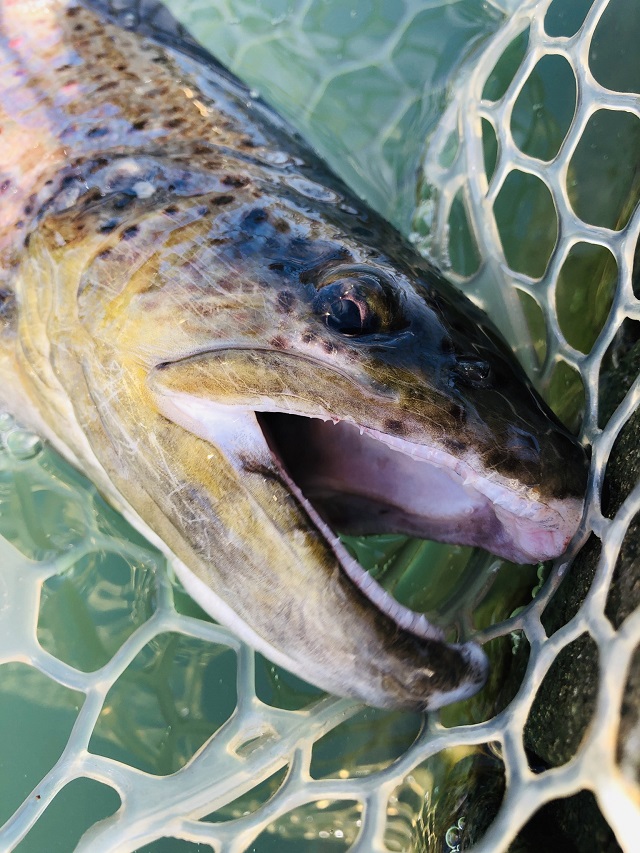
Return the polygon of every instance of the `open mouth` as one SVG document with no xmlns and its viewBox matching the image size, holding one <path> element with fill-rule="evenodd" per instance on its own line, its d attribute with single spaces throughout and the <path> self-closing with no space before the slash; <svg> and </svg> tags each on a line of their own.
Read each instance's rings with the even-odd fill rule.
<svg viewBox="0 0 640 853">
<path fill-rule="evenodd" d="M 479 474 L 465 461 L 457 460 L 444 452 L 343 421 L 324 420 L 279 412 L 255 412 L 256 419 L 288 489 L 302 503 L 311 520 L 331 546 L 345 572 L 363 594 L 400 627 L 424 638 L 443 639 L 443 633 L 427 621 L 426 616 L 401 605 L 347 552 L 337 533 L 356 535 L 395 533 L 463 545 L 479 546 L 516 562 L 533 562 L 562 553 L 579 517 L 566 518 L 554 507 L 539 502 Z M 572 516 L 573 507 L 565 507 L 565 515 Z"/>
<path fill-rule="evenodd" d="M 401 605 L 349 553 L 337 534 L 397 533 L 461 545 L 477 546 L 514 562 L 533 563 L 562 554 L 579 523 L 582 505 L 578 498 L 540 500 L 530 489 L 493 471 L 484 471 L 480 457 L 471 450 L 460 459 L 434 445 L 416 443 L 335 417 L 312 417 L 288 412 L 274 401 L 268 405 L 269 411 L 222 404 L 165 386 L 157 397 L 161 412 L 173 421 L 217 446 L 240 471 L 249 459 L 278 472 L 280 480 L 334 554 L 342 570 L 365 597 L 400 628 L 427 639 L 443 640 L 443 632 L 429 623 L 425 615 Z"/>
<path fill-rule="evenodd" d="M 346 421 L 311 418 L 279 412 L 256 412 L 256 417 L 271 450 L 307 499 L 329 524 L 348 534 L 397 533 L 461 545 L 478 546 L 513 562 L 538 562 L 561 554 L 579 521 L 580 502 L 574 499 L 541 501 L 528 489 L 491 471 L 484 472 L 479 458 L 473 453 L 460 459 L 436 447 L 415 443 L 366 427 L 360 427 Z"/>
</svg>

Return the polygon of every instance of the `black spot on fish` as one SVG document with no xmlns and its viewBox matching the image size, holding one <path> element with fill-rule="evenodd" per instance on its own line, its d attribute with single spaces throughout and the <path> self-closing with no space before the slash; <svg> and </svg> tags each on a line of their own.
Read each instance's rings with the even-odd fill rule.
<svg viewBox="0 0 640 853">
<path fill-rule="evenodd" d="M 105 260 L 112 255 L 112 249 L 108 248 L 101 251 L 96 255 L 96 259 L 103 260 Z"/>
<path fill-rule="evenodd" d="M 403 435 L 407 432 L 405 424 L 401 421 L 396 419 L 386 419 L 384 426 L 386 431 L 392 434 L 399 435 Z"/>
<path fill-rule="evenodd" d="M 234 197 L 231 195 L 221 195 L 216 197 L 212 199 L 211 204 L 213 206 L 221 206 L 226 205 L 234 201 Z"/>
<path fill-rule="evenodd" d="M 24 239 L 23 243 L 25 247 L 28 247 L 30 242 L 31 236 L 31 234 L 28 234 Z"/>
<path fill-rule="evenodd" d="M 317 339 L 317 336 L 310 332 L 305 332 L 301 337 L 301 341 L 306 344 L 314 343 Z"/>
<path fill-rule="evenodd" d="M 278 292 L 277 303 L 278 310 L 286 314 L 292 313 L 291 312 L 296 300 L 295 295 L 291 292 L 286 290 L 279 293 Z"/>
<path fill-rule="evenodd" d="M 279 262 L 275 262 L 268 265 L 268 269 L 279 272 L 281 272 L 285 271 L 286 267 L 284 263 Z"/>
<path fill-rule="evenodd" d="M 123 194 L 113 202 L 113 208 L 116 210 L 121 210 L 127 207 L 132 204 L 134 200 L 134 196 L 127 194 Z"/>
<path fill-rule="evenodd" d="M 12 312 L 15 307 L 15 298 L 12 292 L 4 289 L 0 289 L 0 315 L 5 317 L 12 313 Z"/>
<path fill-rule="evenodd" d="M 123 240 L 127 240 L 131 239 L 137 235 L 139 231 L 139 225 L 133 225 L 126 228 L 122 233 L 121 237 Z"/>
<path fill-rule="evenodd" d="M 11 182 L 9 179 L 5 179 L 1 184 L 0 182 L 0 194 L 4 194 L 11 184 Z"/>
<path fill-rule="evenodd" d="M 332 354 L 336 352 L 336 347 L 333 342 L 326 340 L 325 339 L 322 343 L 323 348 L 327 354 Z"/>
<path fill-rule="evenodd" d="M 239 176 L 227 175 L 222 179 L 222 183 L 228 186 L 239 188 L 245 187 L 249 183 L 249 179 L 243 176 Z"/>
<path fill-rule="evenodd" d="M 98 138 L 103 136 L 108 135 L 109 131 L 108 128 L 102 127 L 92 127 L 86 134 L 86 138 Z"/>
<path fill-rule="evenodd" d="M 456 423 L 456 424 L 460 425 L 466 423 L 466 413 L 464 407 L 456 403 L 451 403 L 449 407 L 449 413 Z"/>
<path fill-rule="evenodd" d="M 457 439 L 449 437 L 444 437 L 443 442 L 444 446 L 451 452 L 455 454 L 463 453 L 467 448 L 466 443 Z"/>
<path fill-rule="evenodd" d="M 146 119 L 142 119 L 135 122 L 131 125 L 131 129 L 136 131 L 140 131 L 144 129 L 145 128 L 147 124 L 147 120 Z"/>
<path fill-rule="evenodd" d="M 243 217 L 242 224 L 246 228 L 250 230 L 264 222 L 268 219 L 268 215 L 267 211 L 261 208 L 254 208 Z"/>
<path fill-rule="evenodd" d="M 280 218 L 275 221 L 275 227 L 278 232 L 282 233 L 286 233 L 290 231 L 291 227 L 289 223 L 284 219 Z"/>
<path fill-rule="evenodd" d="M 175 205 L 170 205 L 164 209 L 164 212 L 168 215 L 172 216 L 178 213 L 179 212 L 179 208 Z"/>
<path fill-rule="evenodd" d="M 24 209 L 24 213 L 27 215 L 29 215 L 32 213 L 33 209 L 32 205 L 27 205 Z"/>
<path fill-rule="evenodd" d="M 166 127 L 173 129 L 178 127 L 183 123 L 183 119 L 177 118 L 175 118 L 170 120 L 165 123 Z"/>
<path fill-rule="evenodd" d="M 113 218 L 108 220 L 98 229 L 100 233 L 109 233 L 113 231 L 120 224 L 120 220 Z"/>
<path fill-rule="evenodd" d="M 119 83 L 118 81 L 109 81 L 96 88 L 95 92 L 103 92 L 111 90 L 118 87 Z"/>
<path fill-rule="evenodd" d="M 270 344 L 274 349 L 283 350 L 287 349 L 288 347 L 287 341 L 281 336 L 276 336 L 270 340 Z"/>
<path fill-rule="evenodd" d="M 103 198 L 103 194 L 97 187 L 93 187 L 83 198 L 82 204 L 86 207 Z"/>
</svg>

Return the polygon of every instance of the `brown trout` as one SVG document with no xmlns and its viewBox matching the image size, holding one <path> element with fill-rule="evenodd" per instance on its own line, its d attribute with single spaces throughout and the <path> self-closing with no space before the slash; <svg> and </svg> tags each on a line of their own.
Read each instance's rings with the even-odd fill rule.
<svg viewBox="0 0 640 853">
<path fill-rule="evenodd" d="M 336 532 L 397 532 L 482 547 L 514 561 L 546 560 L 562 553 L 579 524 L 586 479 L 585 453 L 540 400 L 489 321 L 389 226 L 348 191 L 269 109 L 188 40 L 181 46 L 120 27 L 96 4 L 63 0 L 0 0 L 0 400 L 93 478 L 105 495 L 170 558 L 187 590 L 212 615 L 274 661 L 324 689 L 378 706 L 429 709 L 472 695 L 486 680 L 486 657 L 475 643 L 447 643 L 425 617 L 398 604 L 345 550 Z"/>
</svg>

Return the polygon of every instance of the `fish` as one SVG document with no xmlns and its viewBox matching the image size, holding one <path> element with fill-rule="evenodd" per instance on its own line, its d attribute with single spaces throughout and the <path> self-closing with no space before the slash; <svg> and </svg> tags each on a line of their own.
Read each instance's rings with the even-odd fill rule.
<svg viewBox="0 0 640 853">
<path fill-rule="evenodd" d="M 471 641 L 450 642 L 426 617 L 399 604 L 347 551 L 338 533 L 392 532 L 480 547 L 509 560 L 532 563 L 562 554 L 580 523 L 587 475 L 585 451 L 539 397 L 490 320 L 418 253 L 395 229 L 351 193 L 289 125 L 188 37 L 180 37 L 163 11 L 163 28 L 122 27 L 105 3 L 73 0 L 0 0 L 0 404 L 38 432 L 88 476 L 123 515 L 168 557 L 188 593 L 210 614 L 275 663 L 325 690 L 379 707 L 431 710 L 473 695 L 486 681 L 488 664 L 481 646 Z"/>
</svg>

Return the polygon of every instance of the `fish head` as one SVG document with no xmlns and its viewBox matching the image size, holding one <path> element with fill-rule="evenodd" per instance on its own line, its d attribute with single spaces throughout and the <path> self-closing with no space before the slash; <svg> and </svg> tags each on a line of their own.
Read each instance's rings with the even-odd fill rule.
<svg viewBox="0 0 640 853">
<path fill-rule="evenodd" d="M 238 193 L 199 242 L 204 248 L 189 255 L 186 284 L 177 277 L 175 263 L 167 266 L 170 282 L 154 277 L 153 294 L 139 306 L 159 343 L 151 382 L 162 409 L 177 393 L 211 408 L 211 420 L 233 409 L 237 418 L 242 413 L 324 516 L 343 533 L 398 532 L 483 548 L 516 563 L 551 559 L 564 551 L 580 520 L 587 471 L 584 451 L 537 395 L 515 358 L 486 316 L 413 252 L 387 225 L 368 212 L 350 223 L 346 214 L 321 216 L 290 194 L 272 192 L 256 201 L 249 194 Z M 181 331 L 169 348 L 156 331 L 175 325 L 177 303 Z"/>
<path fill-rule="evenodd" d="M 498 334 L 472 303 L 457 293 L 388 226 L 370 212 L 302 193 L 289 181 L 191 175 L 188 167 L 151 163 L 148 157 L 101 181 L 98 168 L 93 179 L 102 190 L 95 209 L 80 196 L 71 208 L 51 215 L 31 245 L 35 274 L 42 275 L 43 239 L 70 307 L 58 335 L 49 319 L 49 343 L 60 381 L 66 383 L 85 436 L 117 491 L 177 558 L 184 584 L 201 605 L 277 663 L 324 688 L 377 706 L 431 709 L 474 694 L 486 680 L 487 660 L 473 642 L 449 642 L 424 616 L 398 604 L 347 552 L 337 534 L 393 531 L 482 547 L 514 561 L 537 561 L 560 555 L 578 526 L 586 477 L 585 453 L 538 398 Z M 135 205 L 122 205 L 119 180 L 138 188 Z"/>
</svg>

